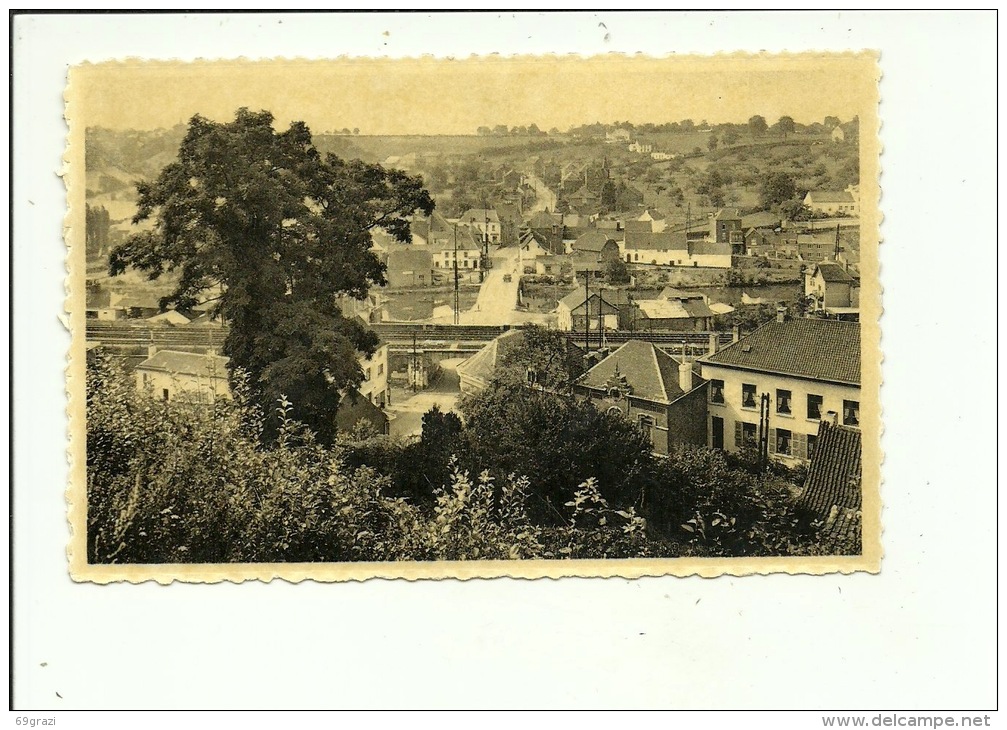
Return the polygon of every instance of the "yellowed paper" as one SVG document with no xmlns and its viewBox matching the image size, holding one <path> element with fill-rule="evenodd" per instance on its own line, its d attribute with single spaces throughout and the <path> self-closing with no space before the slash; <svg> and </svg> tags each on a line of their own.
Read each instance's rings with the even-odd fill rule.
<svg viewBox="0 0 1007 730">
<path fill-rule="evenodd" d="M 619 56 L 428 59 L 243 60 L 190 63 L 132 60 L 71 68 L 65 97 L 69 134 L 64 173 L 67 187 L 67 316 L 72 337 L 67 380 L 71 476 L 67 499 L 72 538 L 68 551 L 70 576 L 86 582 L 300 580 L 338 581 L 374 578 L 610 577 L 878 572 L 881 560 L 880 343 L 881 292 L 878 253 L 880 222 L 879 68 L 876 54 L 868 52 L 656 58 Z M 793 245 L 794 258 L 766 256 L 768 271 L 808 271 L 786 284 L 805 294 L 819 262 L 837 260 L 849 272 L 849 256 L 840 256 L 839 226 L 857 230 L 859 306 L 821 304 L 824 319 L 858 316 L 860 344 L 859 401 L 839 394 L 833 417 L 860 432 L 862 555 L 568 559 L 557 553 L 553 559 L 281 563 L 122 563 L 115 557 L 89 564 L 86 375 L 89 349 L 110 349 L 107 332 L 153 332 L 149 340 L 191 327 L 193 323 L 144 322 L 130 315 L 144 307 L 88 302 L 88 288 L 114 287 L 119 280 L 107 276 L 107 250 L 88 255 L 87 207 L 107 211 L 119 244 L 149 223 L 130 224 L 136 210 L 135 180 L 151 180 L 174 156 L 170 148 L 145 156 L 138 148 L 198 115 L 218 124 L 232 121 L 238 108 L 272 111 L 277 132 L 299 120 L 346 154 L 429 177 L 429 157 L 447 168 L 461 160 L 493 158 L 505 186 L 507 169 L 523 179 L 514 189 L 532 201 L 514 230 L 519 242 L 534 216 L 574 200 L 585 214 L 559 225 L 582 235 L 611 217 L 620 259 L 638 279 L 689 287 L 689 264 L 726 289 L 729 272 L 744 271 L 750 287 L 732 293 L 735 311 L 772 296 L 760 297 L 746 237 L 716 241 L 717 211 L 759 208 L 759 179 L 780 170 L 801 181 L 830 182 L 837 174 L 822 161 L 853 153 L 859 163 L 856 216 L 837 210 L 776 233 L 807 236 L 807 246 Z M 458 303 L 408 326 L 436 325 L 443 335 L 453 325 L 518 328 L 529 322 L 563 330 L 560 314 L 501 306 L 478 279 L 502 288 L 532 286 L 542 255 L 529 270 L 524 247 L 514 260 L 504 241 L 489 242 L 488 217 L 475 242 L 486 246 L 480 273 L 466 272 L 473 300 L 463 313 Z M 635 207 L 619 201 L 616 210 L 596 213 L 564 177 L 544 200 L 533 160 L 547 157 L 583 175 L 589 195 L 594 166 L 604 171 L 605 179 L 635 188 L 641 199 Z M 649 232 L 658 237 L 686 220 L 683 236 L 690 262 L 641 261 L 631 244 L 628 221 L 637 222 L 659 204 L 673 210 Z M 709 355 L 695 352 L 697 326 L 680 350 L 675 329 L 652 340 L 664 354 L 691 362 L 703 377 L 705 444 L 715 445 L 716 396 L 709 395 Z M 808 468 L 810 447 L 795 425 L 780 441 L 793 388 L 773 384 L 773 459 Z M 588 308 L 587 335 L 578 340 L 575 315 L 565 329 L 574 344 L 614 357 L 621 343 L 644 334 L 637 326 L 620 342 L 621 325 L 592 324 Z M 722 200 L 697 191 L 720 160 L 730 160 L 735 171 L 750 162 L 752 180 L 723 184 Z M 692 225 L 709 228 L 709 247 L 730 245 L 725 268 L 704 257 L 700 236 L 690 240 Z M 648 430 L 661 459 L 673 451 L 674 427 L 640 421 Z M 807 158 L 800 170 L 773 154 L 796 146 Z M 680 207 L 661 189 L 664 174 L 670 187 L 688 179 Z M 409 366 L 409 345 L 393 342 L 389 361 Z M 394 400 L 379 405 L 402 425 L 410 412 Z M 715 349 L 745 348 L 747 331 L 734 343 L 727 328 Z M 219 353 L 223 335 L 210 333 L 197 349 Z M 139 167 L 116 156 L 128 146 Z M 456 212 L 450 223 L 479 229 Z M 791 132 L 776 120 L 790 117 L 800 128 Z M 501 265 L 514 266 L 513 278 L 503 282 Z M 749 125 L 755 116 L 769 122 L 765 131 Z M 716 293 L 704 295 L 706 305 L 723 305 Z M 452 343 L 468 359 L 475 355 L 460 341 Z M 821 242 L 835 232 L 835 252 Z M 855 121 L 857 142 L 845 140 Z M 584 284 L 573 271 L 573 293 Z M 719 433 L 720 445 L 729 444 L 732 434 Z M 631 404 L 633 391 L 616 395 Z M 106 330 L 93 322 L 109 317 Z M 654 131 L 673 121 L 675 130 Z"/>
</svg>

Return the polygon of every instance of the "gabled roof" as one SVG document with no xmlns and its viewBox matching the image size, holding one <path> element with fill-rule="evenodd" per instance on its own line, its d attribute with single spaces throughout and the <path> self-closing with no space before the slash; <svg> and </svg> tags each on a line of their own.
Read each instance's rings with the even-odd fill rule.
<svg viewBox="0 0 1007 730">
<path fill-rule="evenodd" d="M 568 196 L 571 198 L 580 198 L 586 200 L 594 200 L 598 198 L 598 195 L 594 193 L 584 184 L 578 191 Z"/>
<path fill-rule="evenodd" d="M 823 421 L 820 426 L 809 471 L 800 501 L 802 506 L 822 518 L 828 517 L 835 506 L 841 509 L 859 509 L 861 505 L 861 432 L 857 429 L 828 423 Z"/>
<path fill-rule="evenodd" d="M 820 273 L 823 279 L 828 283 L 856 283 L 858 279 L 845 270 L 842 266 L 836 263 L 828 262 L 821 262 L 816 267 L 816 273 Z"/>
<path fill-rule="evenodd" d="M 591 230 L 578 237 L 572 246 L 573 250 L 591 252 L 597 253 L 603 251 L 612 239 L 606 233 L 596 230 Z"/>
<path fill-rule="evenodd" d="M 602 314 L 614 314 L 619 311 L 609 299 L 604 292 L 600 295 L 597 291 L 590 292 L 591 308 L 591 315 L 597 315 L 600 307 Z M 582 307 L 586 301 L 585 292 L 579 287 L 560 300 L 560 304 L 564 306 L 573 312 Z M 599 307 L 596 300 L 601 299 L 601 305 Z"/>
<path fill-rule="evenodd" d="M 147 322 L 158 323 L 163 323 L 171 325 L 184 325 L 190 323 L 190 318 L 175 310 L 169 310 L 147 318 Z"/>
<path fill-rule="evenodd" d="M 577 381 L 577 385 L 594 390 L 606 390 L 608 385 L 617 375 L 625 380 L 632 390 L 632 397 L 665 404 L 673 402 L 686 393 L 679 386 L 679 361 L 651 343 L 638 340 L 630 340 L 587 372 Z M 702 378 L 693 373 L 693 389 L 703 383 Z"/>
<path fill-rule="evenodd" d="M 454 228 L 444 231 L 436 231 L 432 233 L 429 241 L 431 249 L 438 251 L 453 250 L 455 246 L 456 230 L 457 232 L 457 247 L 459 251 L 468 250 L 477 250 L 481 248 L 480 242 L 482 235 L 479 231 L 466 224 L 458 224 L 455 231 Z"/>
<path fill-rule="evenodd" d="M 808 200 L 813 203 L 855 203 L 853 195 L 847 191 L 834 191 L 824 190 L 822 191 L 810 191 L 807 195 Z"/>
<path fill-rule="evenodd" d="M 644 216 L 648 216 L 650 220 L 655 221 L 660 221 L 665 220 L 665 215 L 656 209 L 654 208 L 646 208 L 640 215 L 640 217 L 636 220 L 644 220 Z"/>
<path fill-rule="evenodd" d="M 861 377 L 861 332 L 859 323 L 811 318 L 779 322 L 774 320 L 764 325 L 745 337 L 706 359 L 706 363 L 756 371 L 859 386 Z"/>
<path fill-rule="evenodd" d="M 548 213 L 544 211 L 538 211 L 528 221 L 529 228 L 536 229 L 550 229 L 554 226 L 562 226 L 562 215 L 554 213 Z"/>
<path fill-rule="evenodd" d="M 472 356 L 457 365 L 459 374 L 488 383 L 492 378 L 497 368 L 504 357 L 524 342 L 524 332 L 520 330 L 509 330 L 493 340 Z"/>
<path fill-rule="evenodd" d="M 207 378 L 227 378 L 227 368 L 228 358 L 217 355 L 165 350 L 161 350 L 139 364 L 136 369 Z"/>
</svg>

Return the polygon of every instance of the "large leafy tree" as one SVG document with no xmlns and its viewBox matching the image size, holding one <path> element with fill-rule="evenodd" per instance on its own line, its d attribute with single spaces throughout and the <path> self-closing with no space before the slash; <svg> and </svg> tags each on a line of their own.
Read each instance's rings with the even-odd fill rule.
<svg viewBox="0 0 1007 730">
<path fill-rule="evenodd" d="M 293 122 L 285 132 L 275 132 L 271 113 L 240 109 L 231 123 L 217 123 L 197 115 L 191 119 L 176 160 L 165 167 L 155 181 L 138 184 L 138 210 L 133 223 L 154 220 L 152 229 L 131 235 L 110 257 L 110 274 L 116 275 L 131 267 L 147 272 L 151 280 L 168 271 L 179 274 L 176 289 L 160 305 L 184 308 L 215 298 L 215 309 L 230 326 L 225 348 L 232 374 L 239 368 L 247 373 L 252 394 L 268 415 L 283 394 L 293 403 L 293 414 L 326 441 L 334 435 L 334 414 L 344 391 L 362 382 L 357 353 L 373 354 L 378 338 L 358 321 L 342 316 L 335 297 L 340 294 L 363 298 L 371 285 L 384 283 L 384 267 L 371 250 L 371 232 L 380 226 L 403 242 L 409 241 L 409 215 L 418 210 L 429 215 L 434 204 L 419 178 L 358 161 L 345 161 L 331 154 L 323 157 L 312 143 L 310 131 L 303 122 Z"/>
</svg>

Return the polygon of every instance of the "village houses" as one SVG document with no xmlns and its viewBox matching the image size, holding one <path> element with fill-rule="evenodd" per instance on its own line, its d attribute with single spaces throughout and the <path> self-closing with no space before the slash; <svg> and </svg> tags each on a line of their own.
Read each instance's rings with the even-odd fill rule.
<svg viewBox="0 0 1007 730">
<path fill-rule="evenodd" d="M 829 316 L 844 318 L 855 318 L 859 313 L 860 282 L 858 277 L 846 270 L 840 263 L 824 261 L 805 271 L 805 295 L 814 301 L 814 311 L 822 312 Z"/>
<path fill-rule="evenodd" d="M 600 410 L 629 419 L 644 433 L 656 454 L 667 455 L 679 444 L 706 445 L 706 384 L 693 363 L 673 357 L 652 343 L 631 339 L 598 363 L 576 381 L 574 387 L 575 394 L 586 398 Z"/>
<path fill-rule="evenodd" d="M 861 359 L 859 323 L 814 318 L 788 319 L 781 308 L 776 318 L 738 341 L 700 360 L 704 379 L 709 381 L 709 446 L 734 452 L 744 447 L 758 448 L 762 439 L 766 440 L 767 452 L 773 458 L 788 464 L 807 463 L 814 453 L 821 420 L 856 429 L 860 423 Z"/>
<path fill-rule="evenodd" d="M 858 194 L 849 188 L 840 192 L 834 190 L 808 191 L 802 203 L 815 213 L 826 215 L 843 215 L 857 218 L 859 214 L 859 205 Z"/>
</svg>

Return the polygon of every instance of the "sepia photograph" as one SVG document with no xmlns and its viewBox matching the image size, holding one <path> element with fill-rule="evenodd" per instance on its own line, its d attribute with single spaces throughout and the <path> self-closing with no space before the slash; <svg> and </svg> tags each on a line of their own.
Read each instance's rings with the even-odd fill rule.
<svg viewBox="0 0 1007 730">
<path fill-rule="evenodd" d="M 15 725 L 135 726 L 181 709 L 190 727 L 217 726 L 224 711 L 250 727 L 357 710 L 521 710 L 531 728 L 557 722 L 533 711 L 567 709 L 585 729 L 610 720 L 593 710 L 670 710 L 687 727 L 995 727 L 997 714 L 997 409 L 966 391 L 997 391 L 997 236 L 961 237 L 959 219 L 997 210 L 995 14 L 969 11 L 512 11 L 10 11 L 10 271 L 9 706 Z M 472 726 L 472 714 L 438 713 L 437 724 Z"/>
<path fill-rule="evenodd" d="M 77 402 L 82 407 L 72 511 L 82 528 L 72 552 L 74 577 L 100 580 L 249 575 L 228 565 L 317 565 L 308 577 L 494 575 L 722 573 L 876 570 L 879 562 L 878 231 L 877 61 L 865 53 L 664 58 L 558 57 L 185 63 L 124 62 L 74 67 L 68 85 L 71 293 Z"/>
</svg>

